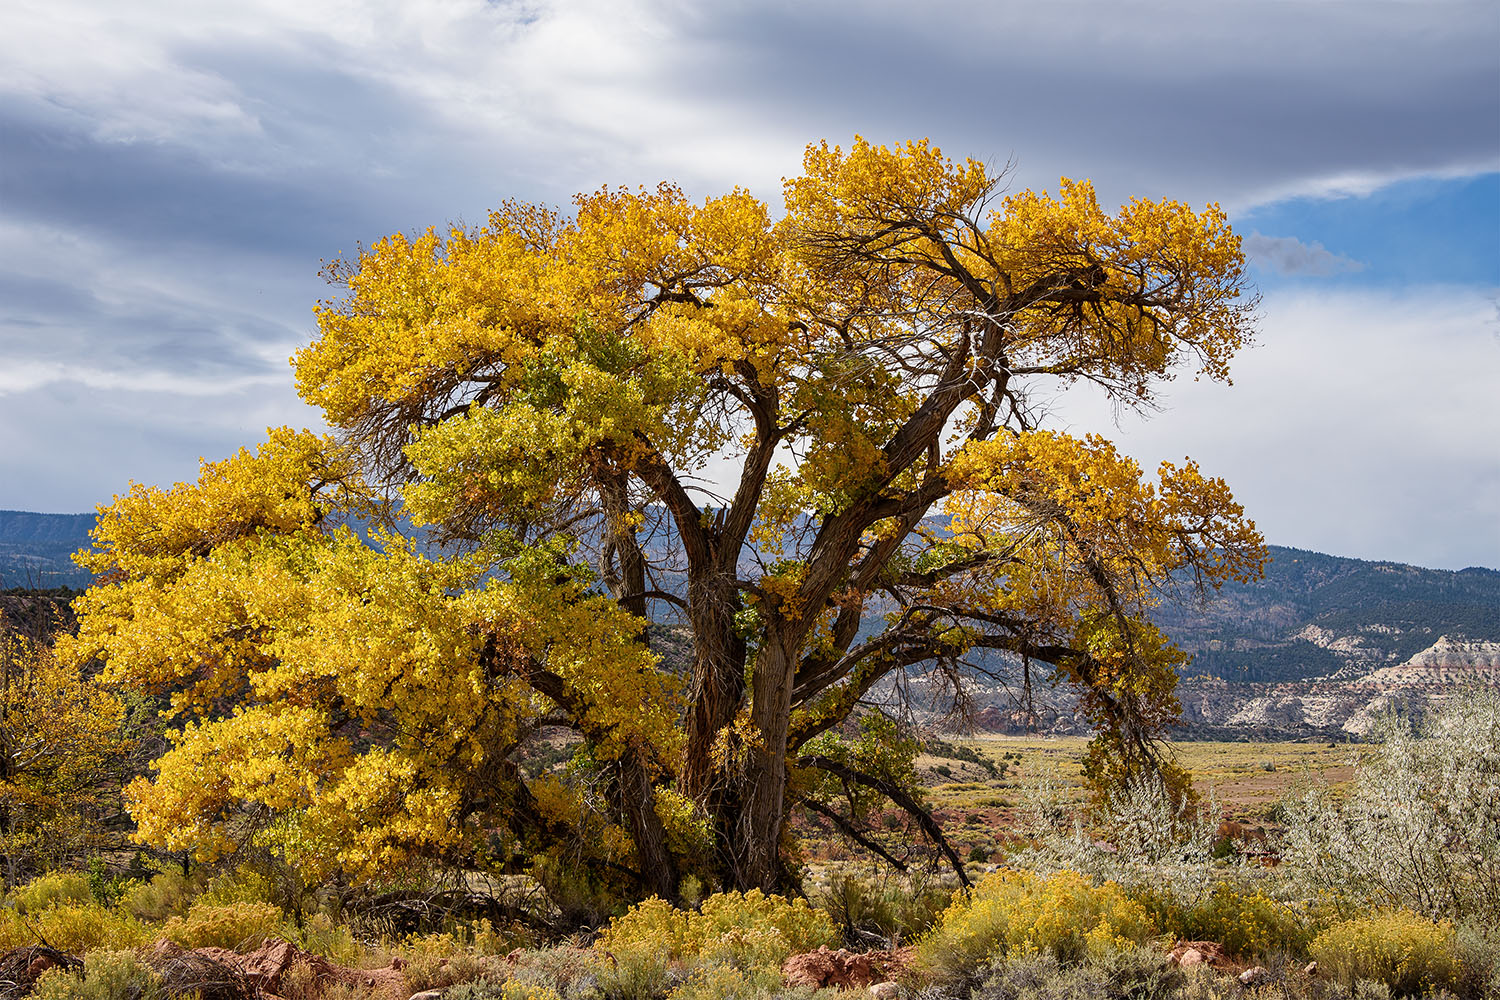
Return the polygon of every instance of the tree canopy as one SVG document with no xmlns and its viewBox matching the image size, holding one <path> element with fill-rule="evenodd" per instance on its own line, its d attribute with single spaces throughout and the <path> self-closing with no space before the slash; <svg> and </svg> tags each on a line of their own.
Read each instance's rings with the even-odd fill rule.
<svg viewBox="0 0 1500 1000">
<path fill-rule="evenodd" d="M 23 875 L 98 847 L 96 825 L 101 813 L 109 813 L 110 789 L 118 790 L 121 767 L 135 742 L 123 732 L 125 708 L 110 692 L 75 666 L 57 661 L 44 641 L 11 629 L 5 615 L 0 612 L 0 852 L 4 858 L 4 885 L 9 888 Z"/>
<path fill-rule="evenodd" d="M 102 656 L 111 677 L 170 693 L 183 723 L 155 778 L 131 789 L 143 838 L 210 857 L 253 835 L 312 870 L 371 875 L 414 858 L 542 871 L 563 865 L 669 898 L 686 872 L 726 887 L 785 887 L 789 816 L 829 774 L 868 793 L 901 795 L 898 779 L 828 750 L 832 735 L 885 681 L 904 672 L 935 671 L 961 695 L 974 654 L 1046 669 L 1076 690 L 1097 732 L 1089 770 L 1102 783 L 1164 764 L 1156 742 L 1178 710 L 1173 691 L 1182 656 L 1147 618 L 1163 590 L 1258 574 L 1263 542 L 1225 485 L 1190 462 L 1163 464 L 1152 480 L 1104 438 L 1050 428 L 1042 401 L 1068 383 L 1090 382 L 1122 408 L 1148 409 L 1179 370 L 1223 381 L 1252 324 L 1239 241 L 1220 210 L 1138 199 L 1108 215 L 1088 182 L 1061 181 L 1059 194 L 1009 193 L 981 162 L 950 160 L 925 141 L 891 149 L 856 141 L 851 149 L 811 145 L 779 216 L 742 189 L 697 203 L 673 185 L 579 195 L 570 213 L 508 201 L 481 227 L 390 236 L 326 269 L 342 294 L 317 306 L 318 336 L 293 359 L 300 395 L 324 411 L 334 436 L 284 429 L 171 490 L 136 486 L 103 509 L 85 565 L 104 578 L 82 598 L 74 657 Z M 378 517 L 390 498 L 439 548 L 386 531 L 364 539 L 349 522 Z M 529 766 L 525 751 L 549 731 L 574 734 L 574 762 L 564 771 Z"/>
</svg>

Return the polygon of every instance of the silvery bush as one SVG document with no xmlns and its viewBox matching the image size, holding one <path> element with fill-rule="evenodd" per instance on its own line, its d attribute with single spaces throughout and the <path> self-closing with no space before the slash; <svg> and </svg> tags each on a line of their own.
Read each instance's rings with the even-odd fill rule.
<svg viewBox="0 0 1500 1000">
<path fill-rule="evenodd" d="M 1177 802 L 1160 778 L 1144 774 L 1113 790 L 1085 827 L 1084 817 L 1069 811 L 1056 784 L 1045 777 L 1028 790 L 1023 810 L 1023 832 L 1032 845 L 1014 856 L 1015 864 L 1041 871 L 1073 870 L 1099 881 L 1113 881 L 1127 889 L 1142 888 L 1166 892 L 1185 907 L 1195 905 L 1231 873 L 1243 874 L 1243 866 L 1233 859 L 1215 859 L 1219 809 L 1213 798 L 1203 807 Z"/>
<path fill-rule="evenodd" d="M 1327 787 L 1314 787 L 1289 806 L 1283 856 L 1289 870 L 1313 888 L 1377 905 L 1401 906 L 1429 916 L 1500 925 L 1500 692 L 1490 688 L 1463 691 L 1417 726 L 1395 715 L 1385 720 L 1375 752 L 1358 766 L 1352 787 L 1342 801 Z"/>
</svg>

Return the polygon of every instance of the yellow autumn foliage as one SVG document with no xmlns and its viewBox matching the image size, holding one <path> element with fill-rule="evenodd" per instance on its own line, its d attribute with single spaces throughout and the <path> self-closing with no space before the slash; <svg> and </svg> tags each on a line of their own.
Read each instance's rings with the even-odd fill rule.
<svg viewBox="0 0 1500 1000">
<path fill-rule="evenodd" d="M 889 148 L 857 139 L 849 149 L 814 143 L 784 188 L 784 214 L 741 189 L 695 201 L 673 184 L 579 194 L 568 211 L 507 201 L 480 225 L 385 237 L 326 269 L 336 293 L 317 307 L 318 336 L 292 359 L 299 393 L 336 429 L 331 437 L 288 428 L 168 489 L 135 485 L 101 510 L 93 550 L 78 557 L 102 579 L 79 603 L 80 634 L 62 647 L 67 663 L 103 659 L 106 679 L 169 696 L 178 726 L 156 776 L 129 791 L 143 840 L 211 859 L 252 838 L 318 878 L 336 871 L 370 879 L 421 859 L 563 873 L 634 899 L 673 894 L 685 875 L 718 887 L 775 888 L 791 776 L 803 744 L 835 725 L 886 675 L 986 649 L 1049 663 L 1103 733 L 1091 773 L 1103 782 L 1151 765 L 1149 747 L 1173 716 L 1176 651 L 1145 619 L 1159 592 L 1184 576 L 1206 587 L 1259 572 L 1261 538 L 1223 484 L 1190 462 L 1161 465 L 1152 481 L 1104 440 L 1045 428 L 1029 396 L 1084 379 L 1122 406 L 1148 408 L 1181 365 L 1223 381 L 1252 319 L 1239 243 L 1218 207 L 1138 200 L 1106 213 L 1089 183 L 1062 180 L 1056 193 L 1000 193 L 1001 177 L 922 141 Z M 522 751 L 557 728 L 578 741 L 569 767 L 528 774 Z M 884 636 L 861 639 L 861 626 L 892 609 Z M 729 483 L 721 497 L 700 484 L 711 475 Z"/>
<path fill-rule="evenodd" d="M 30 864 L 50 867 L 91 846 L 97 833 L 82 820 L 88 809 L 100 805 L 110 793 L 111 780 L 131 742 L 121 730 L 125 710 L 115 695 L 80 665 L 58 657 L 46 646 L 7 630 L 0 616 L 0 816 L 0 850 L 13 868 Z"/>
<path fill-rule="evenodd" d="M 940 915 L 936 927 L 917 944 L 917 964 L 935 975 L 962 975 L 999 957 L 1049 951 L 1063 961 L 1074 961 L 1143 943 L 1156 932 L 1144 907 L 1111 882 L 1098 887 L 1076 872 L 1064 871 L 1046 876 L 1024 871 L 1001 870 L 988 875 L 967 894 L 956 892 L 952 904 Z"/>
<path fill-rule="evenodd" d="M 1358 980 L 1372 980 L 1383 983 L 1398 994 L 1414 995 L 1453 987 L 1460 974 L 1454 927 L 1449 923 L 1434 921 L 1406 911 L 1392 909 L 1339 922 L 1320 933 L 1309 945 L 1308 951 L 1325 973 L 1352 986 Z"/>
</svg>

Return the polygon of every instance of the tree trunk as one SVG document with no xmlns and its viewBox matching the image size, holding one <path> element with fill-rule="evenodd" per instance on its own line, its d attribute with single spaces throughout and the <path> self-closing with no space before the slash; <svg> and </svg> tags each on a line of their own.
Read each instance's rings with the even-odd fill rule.
<svg viewBox="0 0 1500 1000">
<path fill-rule="evenodd" d="M 648 771 L 643 767 L 634 753 L 626 753 L 619 762 L 619 792 L 622 800 L 621 806 L 636 847 L 640 871 L 646 890 L 664 899 L 676 901 L 681 875 L 667 847 L 664 827 L 655 809 L 655 791 Z"/>
<path fill-rule="evenodd" d="M 712 750 L 719 731 L 733 722 L 744 696 L 746 641 L 736 633 L 735 616 L 741 605 L 733 574 L 705 572 L 689 578 L 689 612 L 694 644 L 694 661 L 688 697 L 687 742 L 682 784 L 687 797 L 713 808 L 707 800 L 718 781 Z"/>
<path fill-rule="evenodd" d="M 787 746 L 790 717 L 794 658 L 790 635 L 770 634 L 754 665 L 753 682 L 752 724 L 761 744 L 754 750 L 752 767 L 746 777 L 745 812 L 738 826 L 742 840 L 736 852 L 741 860 L 740 888 L 759 888 L 768 892 L 778 889 L 781 872 L 779 857 L 782 828 L 786 818 Z"/>
</svg>

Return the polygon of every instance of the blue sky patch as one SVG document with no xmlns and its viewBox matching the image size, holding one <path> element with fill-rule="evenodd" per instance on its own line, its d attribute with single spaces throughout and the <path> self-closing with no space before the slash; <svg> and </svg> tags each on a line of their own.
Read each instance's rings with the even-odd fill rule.
<svg viewBox="0 0 1500 1000">
<path fill-rule="evenodd" d="M 1233 220 L 1252 257 L 1255 278 L 1262 287 L 1312 279 L 1389 288 L 1402 285 L 1453 284 L 1490 287 L 1500 285 L 1500 172 L 1454 179 L 1422 178 L 1399 181 L 1367 195 L 1332 198 L 1297 198 L 1261 206 Z"/>
</svg>

